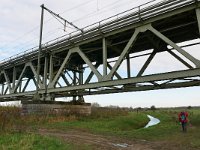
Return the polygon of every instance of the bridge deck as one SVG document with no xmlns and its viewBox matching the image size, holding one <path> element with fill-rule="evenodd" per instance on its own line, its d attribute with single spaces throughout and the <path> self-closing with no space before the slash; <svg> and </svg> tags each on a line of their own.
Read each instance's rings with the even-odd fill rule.
<svg viewBox="0 0 200 150">
<path fill-rule="evenodd" d="M 195 9 L 199 3 L 198 1 L 194 0 L 167 0 L 147 7 L 143 6 L 137 7 L 98 22 L 83 28 L 83 34 L 79 31 L 74 32 L 58 38 L 43 44 L 43 49 L 44 53 L 49 52 L 57 53 L 59 57 L 66 56 L 62 54 L 66 54 L 68 49 L 75 46 L 80 46 L 83 51 L 89 55 L 87 56 L 93 55 L 95 50 L 95 55 L 98 56 L 98 54 L 102 48 L 101 41 L 102 36 L 108 38 L 110 42 L 110 48 L 108 52 L 108 58 L 112 58 L 118 56 L 121 52 L 116 53 L 112 51 L 112 46 L 118 46 L 119 49 L 123 49 L 135 28 L 136 27 L 142 25 L 140 24 L 152 23 L 154 27 L 171 39 L 176 43 L 182 42 L 198 38 L 198 29 L 197 20 L 195 16 Z M 23 52 L 4 60 L 0 61 L 0 68 L 7 68 L 15 64 L 22 64 L 28 60 L 37 59 L 38 47 Z M 132 49 L 131 54 L 133 51 L 138 52 L 154 48 L 147 41 L 147 36 L 141 35 L 136 44 Z M 76 62 L 84 64 L 84 62 L 75 57 Z M 93 62 L 99 59 L 96 57 L 91 57 Z M 163 51 L 166 50 L 166 44 L 163 43 Z M 177 34 L 170 34 L 175 33 Z"/>
<path fill-rule="evenodd" d="M 104 63 L 102 58 L 103 54 L 103 48 L 102 39 L 105 38 L 107 43 L 107 59 L 118 57 L 122 54 L 124 49 L 137 28 L 150 24 L 155 29 L 175 43 L 183 42 L 199 38 L 198 20 L 196 15 L 196 11 L 200 6 L 200 1 L 196 0 L 166 0 L 155 4 L 148 3 L 119 14 L 91 25 L 83 28 L 83 32 L 77 31 L 43 44 L 41 58 L 41 68 L 40 75 L 44 77 L 45 63 L 45 56 L 53 55 L 54 60 L 53 67 L 54 75 L 58 73 L 64 60 L 71 49 L 78 46 L 81 50 L 91 62 L 98 62 L 99 65 Z M 0 84 L 3 84 L 7 82 L 14 83 L 14 80 L 21 79 L 22 75 L 25 78 L 33 79 L 35 75 L 31 70 L 31 68 L 25 68 L 25 64 L 29 62 L 35 67 L 37 66 L 37 61 L 38 47 L 32 49 L 11 57 L 0 62 L 0 70 L 6 70 L 7 77 L 0 75 Z M 152 49 L 157 53 L 165 51 L 169 51 L 167 43 L 150 31 L 140 32 L 136 40 L 128 52 L 130 54 L 141 52 Z M 77 85 L 69 84 L 66 88 L 52 89 L 52 87 L 47 90 L 52 93 L 57 92 L 57 96 L 68 95 L 66 94 L 73 95 L 65 92 L 69 90 L 81 90 L 101 87 L 107 83 L 102 82 L 97 85 L 92 84 L 84 85 Z M 79 66 L 88 65 L 78 53 L 73 53 L 68 61 L 67 69 L 76 70 Z M 156 89 L 155 86 L 147 86 L 144 88 L 139 88 L 135 87 L 131 89 L 111 89 L 108 93 L 119 92 L 123 91 Z M 13 97 L 20 96 L 31 96 L 35 93 L 30 91 L 27 95 L 23 92 L 19 93 L 15 91 L 11 94 Z M 171 80 L 175 80 L 175 78 L 186 78 L 189 74 L 188 71 L 184 77 L 183 77 L 178 73 L 172 74 Z M 174 57 L 178 58 L 183 63 L 191 69 L 195 69 L 185 62 L 176 56 Z M 84 95 L 91 94 L 91 91 L 82 91 L 80 95 Z M 127 82 L 123 81 L 119 81 L 121 86 L 129 83 L 129 79 L 127 79 Z M 191 77 L 199 75 L 199 70 L 195 70 Z M 194 85 L 193 81 L 183 85 L 181 87 Z M 9 97 L 9 93 L 7 96 L 5 90 L 1 97 Z M 115 85 L 110 81 L 107 86 L 118 85 L 118 81 Z M 174 87 L 178 87 L 179 85 L 174 84 L 167 87 L 169 88 Z M 15 72 L 17 76 L 13 77 L 14 66 L 16 67 Z M 28 70 L 23 75 L 21 74 L 24 68 Z M 149 82 L 157 81 L 156 76 L 153 76 L 156 78 L 148 81 Z M 95 91 L 93 94 L 98 93 L 96 94 L 104 93 Z M 171 78 L 162 78 L 162 80 L 167 80 Z M 131 84 L 134 83 L 133 79 L 130 79 Z M 50 73 L 49 69 L 46 73 Z M 44 93 L 44 89 L 40 90 Z M 143 81 L 147 81 L 142 79 Z"/>
</svg>

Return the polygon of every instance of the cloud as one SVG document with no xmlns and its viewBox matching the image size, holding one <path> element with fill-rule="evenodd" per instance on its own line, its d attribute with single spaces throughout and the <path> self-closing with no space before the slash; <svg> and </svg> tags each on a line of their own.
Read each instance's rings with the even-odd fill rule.
<svg viewBox="0 0 200 150">
<path fill-rule="evenodd" d="M 40 17 L 41 10 L 40 5 L 44 4 L 50 9 L 57 13 L 61 13 L 61 15 L 69 21 L 79 20 L 74 23 L 78 26 L 83 27 L 120 12 L 129 9 L 150 0 L 125 0 L 121 1 L 117 0 L 98 0 L 98 7 L 96 1 L 80 0 L 58 0 L 60 1 L 52 0 L 19 0 L 21 1 L 13 0 L 1 0 L 0 11 L 1 20 L 0 23 L 0 59 L 11 56 L 15 53 L 18 53 L 27 48 L 31 46 L 37 46 L 38 42 L 39 33 Z M 196 88 L 192 88 L 193 90 L 179 90 L 190 94 L 186 95 L 178 95 L 182 92 L 176 92 L 176 90 L 164 91 L 163 89 L 163 95 L 159 94 L 161 91 L 155 92 L 142 92 L 142 94 L 138 93 L 121 94 L 116 96 L 114 95 L 102 97 L 91 97 L 87 99 L 99 100 L 97 101 L 101 102 L 105 97 L 105 101 L 110 104 L 120 103 L 120 105 L 124 105 L 129 106 L 134 103 L 138 103 L 137 105 L 147 106 L 148 101 L 148 106 L 153 102 L 161 105 L 161 101 L 165 100 L 166 101 L 163 105 L 167 105 L 168 99 L 172 99 L 174 98 L 179 99 L 180 96 L 184 98 L 186 106 L 189 102 L 186 98 L 190 99 L 192 95 L 195 100 L 199 98 L 199 87 L 198 90 L 194 90 Z M 163 53 L 157 55 L 154 61 L 150 65 L 150 66 L 145 73 L 162 72 L 168 70 L 174 70 L 179 69 L 184 67 L 172 57 Z M 44 37 L 44 41 L 52 39 L 64 34 L 61 29 L 62 25 L 55 19 L 48 20 L 53 17 L 49 13 L 45 12 Z M 142 66 L 147 58 L 148 57 L 142 57 L 144 58 L 139 58 L 132 61 L 132 75 L 136 74 Z M 200 57 L 199 46 L 194 48 L 190 48 L 189 52 L 199 59 Z M 125 61 L 120 68 L 119 73 L 123 74 L 125 77 L 126 67 Z M 89 2 L 87 4 L 79 5 L 85 2 Z M 169 104 L 173 105 L 174 101 Z M 149 99 L 149 95 L 151 95 L 151 99 Z M 157 99 L 157 101 L 153 101 L 153 99 Z M 123 100 L 125 96 L 127 99 Z M 191 104 L 198 104 L 194 102 Z M 175 104 L 179 105 L 178 103 Z"/>
</svg>

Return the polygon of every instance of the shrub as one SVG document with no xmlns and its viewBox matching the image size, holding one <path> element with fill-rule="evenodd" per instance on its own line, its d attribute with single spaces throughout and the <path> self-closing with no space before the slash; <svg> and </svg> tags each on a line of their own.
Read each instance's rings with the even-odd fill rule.
<svg viewBox="0 0 200 150">
<path fill-rule="evenodd" d="M 156 109 L 156 108 L 153 104 L 150 108 L 150 110 L 155 111 Z"/>
</svg>

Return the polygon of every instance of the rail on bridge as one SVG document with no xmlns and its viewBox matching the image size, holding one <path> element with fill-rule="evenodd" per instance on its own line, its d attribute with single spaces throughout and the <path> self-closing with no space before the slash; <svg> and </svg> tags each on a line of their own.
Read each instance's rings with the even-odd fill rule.
<svg viewBox="0 0 200 150">
<path fill-rule="evenodd" d="M 39 84 L 37 84 L 37 70 L 38 46 L 32 49 L 11 57 L 0 62 L 0 101 L 23 100 L 32 99 L 35 95 L 35 91 L 38 86 L 38 99 L 53 100 L 58 97 L 71 97 L 75 100 L 83 100 L 84 95 L 104 94 L 121 92 L 138 91 L 195 86 L 199 86 L 200 82 L 199 76 L 200 74 L 200 60 L 185 50 L 184 47 L 188 47 L 199 43 L 188 44 L 187 41 L 199 39 L 200 19 L 200 2 L 197 0 L 166 0 L 158 3 L 150 3 L 137 7 L 91 25 L 83 28 L 83 32 L 77 31 L 43 44 L 41 56 L 41 68 L 39 74 Z M 146 74 L 145 72 L 156 55 L 161 53 L 167 53 L 175 58 L 179 62 L 184 65 L 184 69 L 181 69 L 169 72 L 155 73 Z M 136 72 L 136 65 L 132 63 L 135 59 L 146 57 L 140 69 Z M 177 43 L 186 42 L 181 46 Z M 173 63 L 165 65 L 173 65 Z"/>
</svg>

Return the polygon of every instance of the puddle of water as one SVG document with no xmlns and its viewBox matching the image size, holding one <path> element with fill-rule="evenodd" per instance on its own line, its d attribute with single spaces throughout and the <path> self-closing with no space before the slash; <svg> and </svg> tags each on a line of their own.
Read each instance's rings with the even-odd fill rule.
<svg viewBox="0 0 200 150">
<path fill-rule="evenodd" d="M 119 147 L 124 148 L 128 147 L 128 144 L 124 143 L 122 144 L 112 144 L 116 147 Z"/>
<path fill-rule="evenodd" d="M 150 120 L 146 126 L 143 128 L 147 128 L 151 126 L 158 125 L 156 124 L 160 123 L 160 120 L 152 116 L 148 115 L 147 116 Z"/>
</svg>

